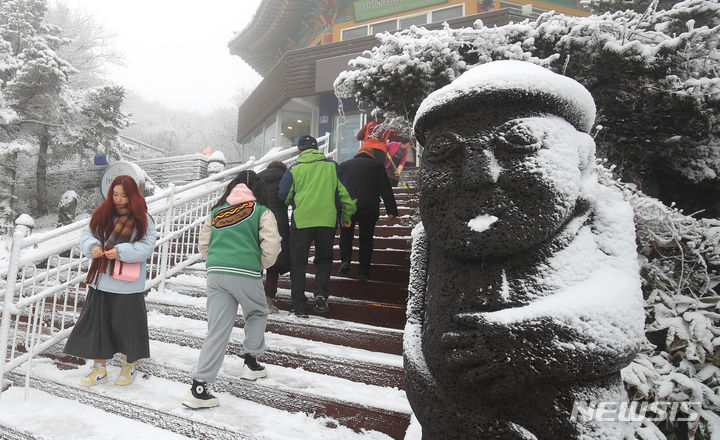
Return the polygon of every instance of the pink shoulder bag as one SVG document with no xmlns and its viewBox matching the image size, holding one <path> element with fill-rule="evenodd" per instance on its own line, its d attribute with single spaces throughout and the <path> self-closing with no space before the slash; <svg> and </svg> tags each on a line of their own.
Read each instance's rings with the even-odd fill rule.
<svg viewBox="0 0 720 440">
<path fill-rule="evenodd" d="M 115 279 L 130 282 L 134 282 L 139 278 L 140 272 L 140 262 L 130 263 L 116 260 L 113 266 L 112 277 Z"/>
</svg>

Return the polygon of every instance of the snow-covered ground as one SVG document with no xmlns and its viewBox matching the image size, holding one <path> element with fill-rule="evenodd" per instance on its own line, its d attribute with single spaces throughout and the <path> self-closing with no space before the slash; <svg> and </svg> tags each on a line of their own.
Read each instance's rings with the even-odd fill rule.
<svg viewBox="0 0 720 440">
<path fill-rule="evenodd" d="M 181 402 L 187 393 L 190 385 L 155 377 L 140 377 L 129 387 L 118 387 L 113 385 L 112 380 L 118 373 L 119 367 L 108 366 L 110 382 L 94 387 L 91 392 L 113 396 L 125 401 L 143 404 L 172 415 L 188 418 L 239 431 L 258 439 L 298 439 L 303 438 L 326 439 L 389 439 L 387 435 L 377 432 L 357 433 L 328 418 L 317 418 L 301 413 L 290 413 L 265 406 L 221 392 L 215 392 L 221 403 L 219 407 L 207 410 L 191 410 L 182 406 Z M 25 400 L 24 388 L 12 387 L 2 395 L 0 402 L 0 424 L 19 428 L 50 439 L 126 439 L 135 437 L 141 439 L 172 439 L 189 438 L 177 434 L 84 405 L 75 401 L 59 398 L 38 390 L 30 390 L 29 399 Z M 58 370 L 50 361 L 42 360 L 35 363 L 34 370 L 36 375 L 53 379 L 70 386 L 75 386 L 85 372 L 85 368 L 67 371 Z M 300 370 L 292 372 L 295 381 L 302 383 L 310 373 Z M 225 372 L 229 369 L 239 373 L 242 364 L 225 366 Z M 269 379 L 277 373 L 277 368 L 269 368 Z"/>
<path fill-rule="evenodd" d="M 116 365 L 108 365 L 109 382 L 87 390 L 94 396 L 106 396 L 138 407 L 146 407 L 170 417 L 177 416 L 260 439 L 297 439 L 301 438 L 328 439 L 389 439 L 386 434 L 374 431 L 357 433 L 330 418 L 279 410 L 237 397 L 227 392 L 215 392 L 221 403 L 217 408 L 193 411 L 180 405 L 188 391 L 199 349 L 151 339 L 151 363 L 158 368 L 184 373 L 187 380 L 173 380 L 144 373 L 129 387 L 117 387 L 112 383 L 120 368 Z M 24 431 L 40 438 L 57 439 L 124 439 L 131 438 L 178 439 L 187 437 L 81 403 L 74 398 L 63 399 L 36 389 L 30 389 L 27 397 L 23 387 L 11 387 L 0 396 L 0 424 Z M 363 384 L 298 368 L 290 368 L 267 364 L 268 377 L 257 382 L 258 386 L 290 392 L 304 393 L 324 398 L 346 400 L 364 406 L 373 407 L 408 415 L 412 413 L 404 391 L 396 388 Z M 351 361 L 402 368 L 402 356 L 350 348 L 267 332 L 266 337 L 267 348 L 280 347 L 285 351 L 347 359 Z M 186 337 L 203 338 L 206 332 L 206 321 L 170 316 L 151 310 L 148 315 L 150 329 L 163 329 Z M 77 384 L 91 364 L 77 369 L 61 370 L 48 359 L 36 359 L 33 363 L 33 376 L 56 382 L 72 390 L 82 390 Z M 204 298 L 179 294 L 168 289 L 162 294 L 154 291 L 148 297 L 148 304 L 174 304 L 204 309 Z M 228 354 L 219 373 L 218 381 L 238 381 L 244 360 Z M 171 284 L 202 289 L 204 282 L 203 276 L 183 274 Z M 352 325 L 371 328 L 362 324 L 345 323 L 323 318 L 312 317 L 330 326 Z M 244 336 L 243 328 L 235 328 L 230 341 L 241 342 Z M 297 319 L 284 311 L 277 315 L 272 315 L 270 319 L 287 320 Z M 280 289 L 279 295 L 290 294 L 284 289 Z"/>
</svg>

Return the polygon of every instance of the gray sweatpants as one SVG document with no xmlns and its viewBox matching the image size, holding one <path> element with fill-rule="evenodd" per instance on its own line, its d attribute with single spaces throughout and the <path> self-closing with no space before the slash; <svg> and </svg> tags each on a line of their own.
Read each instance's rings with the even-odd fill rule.
<svg viewBox="0 0 720 440">
<path fill-rule="evenodd" d="M 214 383 L 224 358 L 237 313 L 238 304 L 241 306 L 245 321 L 243 347 L 245 352 L 257 358 L 264 353 L 264 334 L 266 326 L 268 310 L 263 287 L 262 280 L 235 275 L 208 273 L 207 278 L 207 299 L 208 333 L 203 343 L 196 368 L 195 379 L 202 380 L 209 383 Z"/>
</svg>

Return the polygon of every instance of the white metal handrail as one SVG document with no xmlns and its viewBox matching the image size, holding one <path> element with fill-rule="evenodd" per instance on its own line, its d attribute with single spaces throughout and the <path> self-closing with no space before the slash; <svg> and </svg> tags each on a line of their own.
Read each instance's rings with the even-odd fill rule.
<svg viewBox="0 0 720 440">
<path fill-rule="evenodd" d="M 50 231 L 32 234 L 27 226 L 17 224 L 14 232 L 7 267 L 0 268 L 0 291 L 4 290 L 4 300 L 0 301 L 2 316 L 0 323 L 0 397 L 2 393 L 5 374 L 27 362 L 26 380 L 28 384 L 33 357 L 67 338 L 79 313 L 78 304 L 84 300 L 86 289 L 83 285 L 89 260 L 83 256 L 77 244 L 82 229 L 90 222 L 88 218 Z M 297 148 L 291 147 L 263 156 L 258 162 L 253 158 L 242 164 L 200 180 L 178 187 L 172 186 L 146 199 L 148 211 L 154 219 L 158 237 L 153 254 L 148 262 L 145 289 L 157 288 L 161 293 L 164 289 L 165 281 L 203 258 L 196 250 L 196 238 L 205 219 L 231 177 L 246 169 L 262 170 L 272 161 L 293 162 L 297 157 Z M 338 152 L 329 152 L 329 132 L 318 139 L 319 148 L 327 157 L 334 158 Z"/>
</svg>

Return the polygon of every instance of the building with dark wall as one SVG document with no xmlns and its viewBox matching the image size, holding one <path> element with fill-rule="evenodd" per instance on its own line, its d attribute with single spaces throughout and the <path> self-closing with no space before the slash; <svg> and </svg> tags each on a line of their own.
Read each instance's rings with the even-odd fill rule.
<svg viewBox="0 0 720 440">
<path fill-rule="evenodd" d="M 580 9 L 578 0 L 520 0 L 516 3 L 496 0 L 262 0 L 250 23 L 228 43 L 231 54 L 239 56 L 265 78 L 240 107 L 238 115 L 238 139 L 242 146 L 242 159 L 261 156 L 272 148 L 294 146 L 298 137 L 309 133 L 315 136 L 331 133 L 330 141 L 333 148 L 339 150 L 339 161 L 352 157 L 360 144 L 354 137 L 368 118 L 353 100 L 342 100 L 343 116 L 338 111 L 339 103 L 333 92 L 332 84 L 339 73 L 347 68 L 347 62 L 377 44 L 375 34 L 387 31 L 397 31 L 413 25 L 439 29 L 445 21 L 452 27 L 467 27 L 480 18 L 486 26 L 498 26 L 520 21 L 544 11 L 553 10 L 574 15 L 588 15 Z"/>
</svg>

